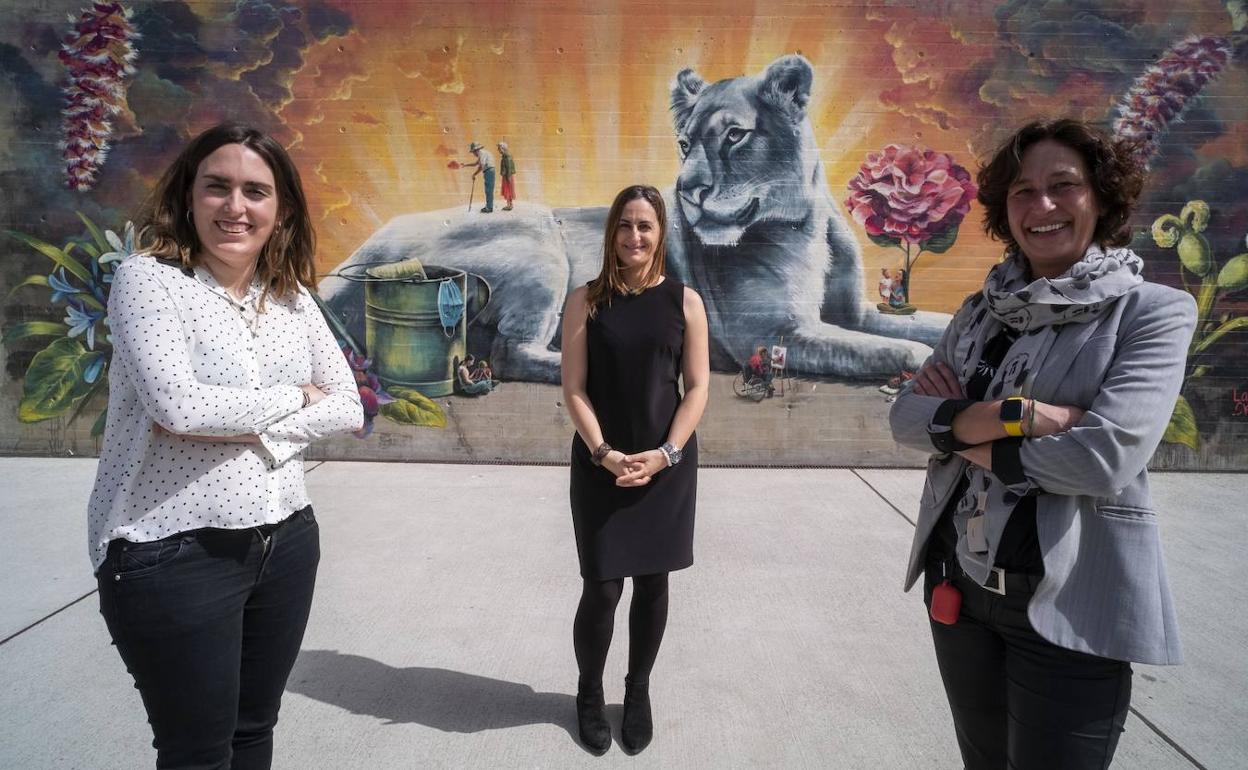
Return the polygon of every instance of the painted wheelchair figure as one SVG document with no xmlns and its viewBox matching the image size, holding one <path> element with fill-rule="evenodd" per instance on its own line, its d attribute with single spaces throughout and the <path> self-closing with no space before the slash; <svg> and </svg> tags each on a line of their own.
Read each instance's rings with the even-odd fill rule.
<svg viewBox="0 0 1248 770">
<path fill-rule="evenodd" d="M 773 381 L 774 375 L 772 357 L 765 346 L 758 346 L 748 362 L 734 378 L 733 387 L 734 393 L 739 397 L 744 397 L 756 402 L 774 395 L 774 388 Z"/>
</svg>

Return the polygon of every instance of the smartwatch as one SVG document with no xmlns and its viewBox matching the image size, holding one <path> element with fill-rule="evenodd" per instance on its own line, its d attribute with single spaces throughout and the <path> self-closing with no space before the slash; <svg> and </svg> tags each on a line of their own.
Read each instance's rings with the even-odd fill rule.
<svg viewBox="0 0 1248 770">
<path fill-rule="evenodd" d="M 1011 396 L 1002 401 L 999 411 L 999 419 L 1008 436 L 1015 437 L 1024 437 L 1023 424 L 1024 409 L 1026 399 L 1021 396 Z"/>
</svg>

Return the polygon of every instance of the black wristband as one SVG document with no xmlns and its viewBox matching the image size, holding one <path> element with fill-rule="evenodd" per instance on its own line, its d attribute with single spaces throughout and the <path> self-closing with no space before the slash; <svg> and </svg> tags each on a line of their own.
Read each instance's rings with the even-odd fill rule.
<svg viewBox="0 0 1248 770">
<path fill-rule="evenodd" d="M 992 474 L 1003 483 L 1009 485 L 1021 484 L 1027 481 L 1020 458 L 1020 450 L 1024 439 L 1017 437 L 996 439 L 992 444 Z"/>
<path fill-rule="evenodd" d="M 613 449 L 610 445 L 603 441 L 591 454 L 591 463 L 597 466 L 601 466 L 603 460 Z"/>
<path fill-rule="evenodd" d="M 948 453 L 967 449 L 975 445 L 963 442 L 956 439 L 953 432 L 952 424 L 956 415 L 977 401 L 970 399 L 946 399 L 938 407 L 933 417 L 928 433 L 933 445 L 939 452 Z"/>
</svg>

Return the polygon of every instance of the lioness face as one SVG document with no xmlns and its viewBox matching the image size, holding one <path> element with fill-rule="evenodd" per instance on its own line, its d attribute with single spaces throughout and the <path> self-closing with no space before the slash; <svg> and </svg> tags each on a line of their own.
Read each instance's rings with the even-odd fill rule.
<svg viewBox="0 0 1248 770">
<path fill-rule="evenodd" d="M 761 76 L 729 79 L 706 86 L 690 71 L 681 72 L 673 88 L 673 109 L 677 114 L 677 141 L 682 164 L 677 183 L 677 200 L 686 221 L 702 243 L 721 246 L 736 245 L 748 229 L 762 222 L 801 222 L 810 213 L 812 176 L 818 167 L 817 150 L 805 111 L 812 72 L 806 60 L 793 56 L 777 60 Z"/>
</svg>

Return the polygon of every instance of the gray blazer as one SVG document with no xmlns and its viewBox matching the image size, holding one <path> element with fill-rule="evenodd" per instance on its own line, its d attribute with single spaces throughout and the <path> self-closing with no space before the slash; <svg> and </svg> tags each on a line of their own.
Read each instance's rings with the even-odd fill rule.
<svg viewBox="0 0 1248 770">
<path fill-rule="evenodd" d="M 1061 647 L 1115 659 L 1154 664 L 1178 664 L 1182 655 L 1146 467 L 1166 428 L 1183 380 L 1187 351 L 1196 323 L 1196 304 L 1188 293 L 1146 282 L 1124 295 L 1095 322 L 1065 325 L 1036 377 L 1031 396 L 1046 403 L 1074 405 L 1088 410 L 1078 425 L 1065 433 L 1025 440 L 1019 453 L 1025 475 L 1041 492 L 1036 499 L 1036 528 L 1046 573 L 1029 604 L 1028 615 L 1035 630 L 1044 638 Z M 923 571 L 928 538 L 949 501 L 968 462 L 960 457 L 930 458 L 904 588 L 909 590 Z M 907 385 L 891 407 L 890 424 L 895 441 L 928 452 L 934 451 L 927 431 L 941 398 L 914 394 Z M 970 342 L 962 333 L 969 319 L 969 305 L 963 304 L 937 346 L 931 360 L 960 361 Z"/>
</svg>

